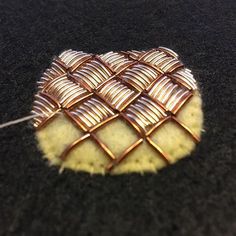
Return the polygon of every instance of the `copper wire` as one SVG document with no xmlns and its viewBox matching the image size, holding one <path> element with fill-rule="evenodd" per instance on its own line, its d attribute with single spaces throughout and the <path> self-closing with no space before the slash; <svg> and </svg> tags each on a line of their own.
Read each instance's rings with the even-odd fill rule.
<svg viewBox="0 0 236 236">
<path fill-rule="evenodd" d="M 108 64 L 112 71 L 118 74 L 126 68 L 128 68 L 132 63 L 133 65 L 134 61 L 128 59 L 128 58 L 121 54 L 116 52 L 111 52 L 113 51 L 106 53 L 100 56 L 101 60 Z"/>
<path fill-rule="evenodd" d="M 166 109 L 166 110 L 170 111 L 174 114 L 178 111 L 184 102 L 191 96 L 191 92 L 187 89 L 183 87 L 181 87 L 177 84 L 172 82 L 172 80 L 166 76 L 165 76 L 158 80 L 157 80 L 148 93 L 151 98 L 158 101 L 164 105 Z"/>
<path fill-rule="evenodd" d="M 147 137 L 146 139 L 151 146 L 160 154 L 164 161 L 168 164 L 170 164 L 169 158 L 170 159 L 167 154 L 168 153 L 165 153 L 155 142 L 154 143 L 150 137 Z"/>
<path fill-rule="evenodd" d="M 146 97 L 141 97 L 137 99 L 137 101 L 129 106 L 126 111 L 126 116 L 130 118 L 130 120 L 137 124 L 145 133 L 154 125 L 156 124 L 162 119 L 166 117 L 166 115 L 165 111 L 151 100 L 150 98 Z"/>
<path fill-rule="evenodd" d="M 179 57 L 177 53 L 170 49 L 165 47 L 158 47 L 158 50 L 161 51 L 162 51 L 168 55 L 172 57 L 175 57 L 177 60 L 178 58 Z"/>
<path fill-rule="evenodd" d="M 192 130 L 184 124 L 174 116 L 171 118 L 182 128 L 189 134 L 196 143 L 200 142 L 200 137 L 192 132 Z"/>
<path fill-rule="evenodd" d="M 60 76 L 65 75 L 66 75 L 66 67 L 61 65 L 58 60 L 54 60 L 52 63 L 51 67 L 47 69 L 46 70 L 43 74 L 41 78 L 37 83 L 37 85 L 39 90 L 42 90 L 47 83 L 52 80 Z"/>
<path fill-rule="evenodd" d="M 176 57 L 172 57 L 167 54 L 162 50 L 163 51 L 154 49 L 145 53 L 139 60 L 147 63 L 156 68 L 158 68 L 165 73 L 170 72 L 168 73 L 172 73 L 175 70 L 181 67 L 183 67 L 183 65 Z"/>
<path fill-rule="evenodd" d="M 122 84 L 122 82 L 116 79 L 112 79 L 114 80 L 110 80 L 100 88 L 99 88 L 98 92 L 103 98 L 105 100 L 115 109 L 119 110 L 120 111 L 122 110 L 138 96 L 139 96 L 139 93 L 134 91 L 129 88 L 124 84 Z"/>
<path fill-rule="evenodd" d="M 98 98 L 93 97 L 86 100 L 82 103 L 77 106 L 70 111 L 69 112 L 70 115 L 72 119 L 76 120 L 76 122 L 82 123 L 85 131 L 87 131 L 91 128 L 96 126 L 105 120 L 114 115 L 114 113 L 105 103 L 101 102 Z"/>
<path fill-rule="evenodd" d="M 61 160 L 65 160 L 71 151 L 82 142 L 90 138 L 102 149 L 111 162 L 110 162 L 106 168 L 109 172 L 118 164 L 127 157 L 129 153 L 137 148 L 144 140 L 156 150 L 167 163 L 169 163 L 169 156 L 152 139 L 151 135 L 164 123 L 173 121 L 192 137 L 195 142 L 199 142 L 199 137 L 192 132 L 188 127 L 177 119 L 175 115 L 187 102 L 191 97 L 197 88 L 196 83 L 189 69 L 184 68 L 182 63 L 178 59 L 178 55 L 168 48 L 161 47 L 147 51 L 134 51 L 111 52 L 100 55 L 93 55 L 78 51 L 68 50 L 59 55 L 59 57 L 54 60 L 50 69 L 46 70 L 38 84 L 39 92 L 36 96 L 32 113 L 38 117 L 34 117 L 34 127 L 41 128 L 59 112 L 62 111 L 75 125 L 79 129 L 85 134 L 82 137 L 70 144 L 61 155 Z M 109 125 L 111 121 L 116 119 L 121 119 L 131 125 L 137 134 L 137 141 L 124 150 L 121 155 L 115 156 L 111 150 L 96 136 L 97 130 Z"/>
<path fill-rule="evenodd" d="M 80 138 L 76 140 L 66 147 L 64 151 L 62 153 L 60 157 L 61 160 L 64 161 L 65 161 L 65 160 L 68 156 L 71 151 L 78 145 L 83 141 L 84 141 L 90 137 L 90 134 L 88 133 L 86 134 Z"/>
<path fill-rule="evenodd" d="M 193 76 L 191 72 L 192 71 L 186 68 L 184 68 L 179 70 L 174 73 L 170 74 L 169 76 L 177 82 L 181 84 L 190 90 L 196 90 L 197 88 L 196 81 Z"/>
<path fill-rule="evenodd" d="M 140 58 L 143 53 L 145 53 L 145 51 L 142 51 L 133 50 L 129 51 L 125 52 L 127 51 L 121 51 L 121 53 L 125 55 L 129 58 L 133 60 L 137 60 L 137 62 L 139 58 Z"/>
<path fill-rule="evenodd" d="M 91 93 L 79 85 L 79 84 L 72 81 L 67 78 L 67 76 L 61 76 L 51 81 L 44 87 L 43 92 L 47 93 L 51 95 L 56 98 L 63 108 L 69 108 L 83 99 L 93 94 L 91 94 Z"/>
<path fill-rule="evenodd" d="M 106 169 L 107 171 L 111 171 L 115 166 L 116 165 L 118 164 L 126 158 L 128 154 L 132 151 L 143 142 L 143 140 L 141 137 L 140 139 L 136 141 L 136 142 L 132 144 L 126 149 L 125 150 L 118 158 L 116 158 L 107 165 Z"/>
<path fill-rule="evenodd" d="M 143 64 L 139 63 L 131 67 L 124 71 L 125 72 L 120 75 L 120 78 L 131 85 L 140 92 L 141 92 L 148 87 L 147 86 L 157 78 L 160 74 L 150 67 L 147 66 Z"/>
<path fill-rule="evenodd" d="M 35 100 L 33 104 L 32 114 L 37 115 L 39 115 L 33 119 L 33 124 L 35 128 L 37 128 L 41 127 L 55 115 L 59 110 L 60 112 L 60 105 L 55 99 L 51 97 L 51 95 L 41 92 L 39 92 L 39 93 L 35 95 Z"/>
<path fill-rule="evenodd" d="M 90 54 L 85 53 L 81 51 L 74 51 L 70 49 L 70 50 L 65 51 L 59 55 L 59 57 L 61 60 L 63 62 L 69 67 L 71 72 L 76 71 L 74 70 L 79 69 L 77 68 L 88 60 L 92 58 L 92 55 Z"/>
<path fill-rule="evenodd" d="M 112 74 L 112 72 L 99 61 L 97 60 L 91 60 L 81 66 L 81 68 L 73 73 L 74 79 L 75 77 L 78 81 L 79 83 L 81 80 L 87 85 L 87 89 L 88 87 L 90 92 L 91 91 L 104 81 L 106 81 Z"/>
</svg>

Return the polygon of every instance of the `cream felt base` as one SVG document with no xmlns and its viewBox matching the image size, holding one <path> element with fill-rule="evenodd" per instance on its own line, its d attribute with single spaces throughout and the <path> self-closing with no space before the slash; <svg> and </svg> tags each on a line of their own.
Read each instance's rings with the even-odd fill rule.
<svg viewBox="0 0 236 236">
<path fill-rule="evenodd" d="M 51 164 L 58 165 L 62 168 L 68 168 L 77 171 L 85 171 L 94 174 L 105 174 L 105 167 L 111 162 L 106 153 L 99 147 L 95 141 L 90 138 L 84 140 L 70 152 L 64 161 L 60 160 L 59 157 L 63 150 L 74 141 L 83 136 L 83 132 L 78 129 L 68 118 L 60 114 L 35 134 L 39 143 L 39 147 Z M 170 163 L 174 163 L 180 159 L 190 154 L 195 147 L 195 143 L 191 136 L 173 121 L 167 121 L 162 125 L 150 136 L 151 140 L 167 154 Z M 147 141 L 143 141 L 139 146 L 127 155 L 125 159 L 112 169 L 111 174 L 120 174 L 134 172 L 142 173 L 147 172 L 156 172 L 160 169 L 166 166 L 166 162 L 161 156 Z M 123 120 L 117 119 L 110 122 L 104 127 L 98 130 L 95 134 L 116 156 L 120 155 L 126 148 L 138 140 L 138 137 L 135 130 Z M 185 104 L 177 115 L 177 119 L 185 125 L 195 134 L 200 136 L 203 122 L 203 117 L 201 105 L 201 96 L 196 92 L 191 99 Z"/>
</svg>

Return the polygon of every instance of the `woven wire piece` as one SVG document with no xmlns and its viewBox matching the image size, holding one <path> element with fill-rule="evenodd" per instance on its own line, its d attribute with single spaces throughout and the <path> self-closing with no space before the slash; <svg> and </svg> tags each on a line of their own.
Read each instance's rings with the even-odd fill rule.
<svg viewBox="0 0 236 236">
<path fill-rule="evenodd" d="M 47 123 L 46 122 L 54 117 L 54 115 L 58 113 L 59 110 L 60 112 L 61 107 L 59 103 L 50 95 L 46 93 L 40 92 L 35 95 L 35 100 L 33 103 L 33 105 L 32 114 L 37 115 L 39 115 L 38 116 L 34 118 L 33 123 L 34 127 L 37 128 L 42 128 L 43 125 Z"/>
<path fill-rule="evenodd" d="M 51 67 L 44 72 L 38 84 L 38 92 L 35 96 L 35 100 L 32 111 L 33 114 L 46 114 L 33 119 L 34 126 L 38 129 L 42 128 L 55 117 L 58 112 L 64 113 L 76 127 L 84 132 L 84 135 L 72 143 L 65 149 L 60 158 L 64 161 L 72 149 L 88 138 L 92 139 L 107 153 L 110 158 L 110 164 L 106 167 L 109 171 L 117 165 L 133 150 L 145 140 L 168 162 L 168 158 L 158 145 L 151 140 L 150 135 L 163 124 L 168 120 L 172 120 L 178 124 L 182 129 L 190 135 L 195 142 L 199 142 L 199 137 L 177 119 L 176 115 L 197 89 L 197 85 L 190 70 L 184 67 L 183 63 L 178 59 L 178 55 L 170 49 L 163 47 L 144 51 L 130 50 L 132 51 L 110 52 L 100 55 L 93 55 L 79 51 L 69 50 L 65 51 L 53 60 Z M 109 124 L 111 120 L 122 119 L 134 129 L 137 135 L 137 141 L 131 145 L 117 157 L 96 135 L 96 131 Z"/>
</svg>

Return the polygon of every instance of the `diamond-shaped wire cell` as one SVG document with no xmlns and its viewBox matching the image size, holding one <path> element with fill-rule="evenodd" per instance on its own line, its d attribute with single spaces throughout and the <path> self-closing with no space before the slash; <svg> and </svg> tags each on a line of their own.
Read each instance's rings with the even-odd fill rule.
<svg viewBox="0 0 236 236">
<path fill-rule="evenodd" d="M 82 87 L 77 83 L 69 79 L 67 75 L 63 75 L 65 76 L 58 77 L 52 80 L 44 87 L 43 91 L 48 94 L 52 96 L 60 103 L 63 108 L 69 108 L 78 102 L 91 95 L 91 93 Z"/>
<path fill-rule="evenodd" d="M 81 51 L 75 51 L 70 49 L 70 50 L 65 51 L 59 55 L 59 58 L 67 67 L 68 68 L 73 72 L 75 70 L 81 65 L 88 60 L 92 58 L 92 55 L 87 53 L 85 53 Z"/>
<path fill-rule="evenodd" d="M 154 69 L 149 66 L 139 63 L 138 63 L 134 65 L 125 70 L 122 74 L 119 75 L 120 78 L 124 81 L 132 86 L 140 92 L 141 92 L 145 89 L 156 79 L 161 75 L 158 71 Z"/>
<path fill-rule="evenodd" d="M 45 93 L 41 92 L 39 92 L 39 93 L 35 95 L 35 100 L 33 104 L 32 114 L 36 116 L 35 117 L 33 120 L 33 124 L 35 128 L 37 128 L 42 127 L 44 123 L 54 116 L 60 109 L 60 104 L 51 96 Z"/>
<path fill-rule="evenodd" d="M 126 85 L 123 83 L 118 79 L 114 78 L 115 79 L 112 79 L 103 84 L 98 90 L 98 95 L 102 97 L 107 103 L 115 109 L 119 110 L 120 111 L 122 110 L 129 104 L 138 96 L 139 96 L 139 92 L 131 89 Z"/>
<path fill-rule="evenodd" d="M 54 59 L 52 63 L 50 68 L 46 69 L 46 70 L 41 77 L 41 78 L 37 83 L 39 91 L 40 90 L 42 90 L 48 82 L 60 76 L 62 76 L 66 74 L 67 69 L 65 65 L 59 62 L 61 61 Z"/>
<path fill-rule="evenodd" d="M 113 110 L 106 104 L 100 99 L 94 96 L 92 97 L 87 99 L 75 106 L 71 109 L 67 111 L 66 112 L 69 117 L 80 127 L 85 131 L 88 131 L 92 129 L 95 129 L 101 125 L 105 122 L 111 119 L 115 116 L 116 116 Z"/>
<path fill-rule="evenodd" d="M 129 123 L 123 118 L 122 117 L 118 117 L 118 118 L 112 120 L 105 125 L 100 127 L 97 131 L 96 129 L 94 136 L 96 139 L 100 144 L 105 146 L 111 152 L 111 156 L 115 159 L 119 158 L 122 154 L 140 139 L 139 135 L 135 129 L 131 128 Z"/>
<path fill-rule="evenodd" d="M 152 132 L 148 138 L 147 138 L 149 143 L 159 152 L 166 161 L 170 163 L 174 163 L 177 160 L 183 157 L 183 156 L 186 150 L 189 154 L 194 145 L 195 141 L 194 137 L 191 137 L 190 133 L 188 133 L 186 129 L 179 124 L 179 123 L 172 119 L 169 119 L 168 121 L 164 123 Z M 164 140 L 162 138 L 168 131 L 168 134 Z M 180 148 L 175 149 L 176 146 Z M 173 147 L 173 143 L 175 144 Z M 184 142 L 182 141 L 185 140 Z"/>
<path fill-rule="evenodd" d="M 190 90 L 196 90 L 197 88 L 196 80 L 194 78 L 190 70 L 186 68 L 181 68 L 181 69 L 176 71 L 168 76 L 178 83 L 183 85 L 185 87 Z"/>
<path fill-rule="evenodd" d="M 126 110 L 124 111 L 124 115 L 130 122 L 134 127 L 142 133 L 146 134 L 148 133 L 157 126 L 164 120 L 167 118 L 167 114 L 166 114 L 164 109 L 152 100 L 150 97 L 146 96 L 142 96 L 137 99 L 136 99 L 134 103 L 128 106 Z"/>
<path fill-rule="evenodd" d="M 112 73 L 110 69 L 104 65 L 101 61 L 96 59 L 91 59 L 93 60 L 90 60 L 85 63 L 80 67 L 72 73 L 73 77 L 80 83 L 84 85 L 89 91 L 93 91 L 95 89 L 105 81 L 111 77 L 112 75 Z"/>
<path fill-rule="evenodd" d="M 66 149 L 64 153 L 61 157 L 63 160 L 63 167 L 71 167 L 72 166 L 78 170 L 85 170 L 93 174 L 94 170 L 94 169 L 99 170 L 100 173 L 105 173 L 106 169 L 105 167 L 109 165 L 109 164 L 112 160 L 110 156 L 102 149 L 100 147 L 98 143 L 90 137 L 86 135 L 84 139 L 80 139 L 80 142 L 76 143 L 68 149 Z"/>
<path fill-rule="evenodd" d="M 170 111 L 175 114 L 181 107 L 189 98 L 192 94 L 189 90 L 184 87 L 172 82 L 171 78 L 164 76 L 155 82 L 148 92 L 149 96 L 155 100 L 163 105 L 167 111 Z"/>
<path fill-rule="evenodd" d="M 169 72 L 170 73 L 179 68 L 183 67 L 183 65 L 173 54 L 169 52 L 167 54 L 167 51 L 162 49 L 155 49 L 148 51 L 142 55 L 140 59 L 139 60 L 149 64 L 160 70 L 165 73 Z"/>
<path fill-rule="evenodd" d="M 114 52 L 109 52 L 104 54 L 103 54 L 98 57 L 114 72 L 118 74 L 122 71 L 129 67 L 130 66 L 136 62 L 126 57 L 120 53 Z"/>
</svg>

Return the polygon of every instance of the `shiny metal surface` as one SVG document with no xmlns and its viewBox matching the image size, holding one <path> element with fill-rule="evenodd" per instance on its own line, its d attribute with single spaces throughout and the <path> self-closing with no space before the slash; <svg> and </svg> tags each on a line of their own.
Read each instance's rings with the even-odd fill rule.
<svg viewBox="0 0 236 236">
<path fill-rule="evenodd" d="M 38 92 L 35 97 L 32 112 L 34 114 L 45 114 L 34 119 L 34 126 L 38 129 L 42 128 L 60 112 L 66 116 L 74 123 L 76 127 L 84 132 L 84 136 L 70 144 L 61 155 L 61 159 L 65 160 L 72 149 L 88 138 L 93 139 L 111 161 L 106 169 L 110 171 L 126 157 L 127 155 L 144 141 L 151 145 L 164 159 L 168 163 L 168 156 L 157 144 L 152 141 L 151 134 L 161 126 L 164 122 L 174 122 L 190 135 L 195 142 L 199 142 L 199 137 L 192 132 L 188 127 L 180 122 L 176 117 L 177 113 L 189 99 L 197 89 L 197 85 L 190 70 L 184 67 L 183 63 L 178 59 L 178 55 L 168 48 L 160 47 L 146 51 L 136 51 L 136 50 L 117 52 L 110 52 L 100 55 L 93 55 L 79 51 L 67 50 L 54 59 L 50 68 L 46 70 L 38 83 Z M 130 125 L 135 131 L 137 135 L 137 141 L 131 145 L 119 156 L 115 156 L 112 152 L 96 135 L 96 130 L 101 129 L 115 119 L 120 119 Z"/>
</svg>

